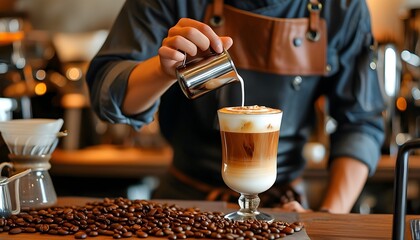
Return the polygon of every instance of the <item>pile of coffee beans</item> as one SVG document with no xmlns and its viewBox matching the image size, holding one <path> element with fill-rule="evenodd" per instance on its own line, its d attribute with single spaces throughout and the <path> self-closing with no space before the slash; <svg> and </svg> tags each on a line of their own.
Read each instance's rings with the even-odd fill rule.
<svg viewBox="0 0 420 240">
<path fill-rule="evenodd" d="M 176 205 L 166 204 L 143 200 L 131 200 L 123 198 L 112 199 L 106 198 L 101 201 L 90 202 L 83 206 L 59 207 L 54 207 L 42 209 L 23 209 L 19 214 L 6 218 L 0 218 L 0 232 L 6 232 L 10 234 L 29 233 L 37 233 L 55 235 L 74 235 L 75 240 L 102 235 L 115 239 L 126 238 L 146 238 L 150 236 L 171 239 L 201 238 L 212 239 L 276 239 L 285 237 L 301 230 L 303 226 L 302 222 L 289 223 L 281 221 L 276 221 L 269 223 L 253 220 L 235 222 L 224 218 L 224 214 L 220 212 L 206 212 L 196 208 L 181 208 Z"/>
</svg>

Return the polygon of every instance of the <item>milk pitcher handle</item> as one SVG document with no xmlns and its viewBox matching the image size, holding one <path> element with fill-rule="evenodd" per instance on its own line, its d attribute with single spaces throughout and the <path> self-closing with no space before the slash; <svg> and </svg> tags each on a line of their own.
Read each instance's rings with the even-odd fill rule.
<svg viewBox="0 0 420 240">
<path fill-rule="evenodd" d="M 20 178 L 30 173 L 31 171 L 31 169 L 25 169 L 27 170 L 18 173 L 14 175 L 9 178 L 9 183 L 15 181 L 14 183 L 15 189 L 15 201 L 16 209 L 14 210 L 12 210 L 12 214 L 18 214 L 20 211 L 20 201 L 19 192 Z"/>
<path fill-rule="evenodd" d="M 0 174 L 4 167 L 6 167 L 13 168 L 13 164 L 8 162 L 4 162 L 0 164 Z"/>
</svg>

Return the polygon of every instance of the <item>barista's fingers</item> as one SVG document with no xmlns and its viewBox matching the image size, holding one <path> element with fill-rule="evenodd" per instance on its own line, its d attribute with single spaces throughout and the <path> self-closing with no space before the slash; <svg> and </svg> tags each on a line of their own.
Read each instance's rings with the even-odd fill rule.
<svg viewBox="0 0 420 240">
<path fill-rule="evenodd" d="M 173 28 L 169 31 L 168 38 L 173 39 L 172 41 L 176 42 L 177 40 L 178 39 L 183 38 L 187 40 L 191 43 L 195 45 L 196 47 L 202 51 L 204 51 L 208 49 L 210 45 L 210 42 L 208 38 L 202 33 L 199 30 L 192 27 L 184 27 L 182 28 Z M 189 54 L 194 57 L 197 52 L 197 50 L 195 54 Z"/>
<path fill-rule="evenodd" d="M 181 31 L 177 33 L 185 37 L 191 41 L 199 47 L 203 51 L 207 50 L 210 47 L 215 51 L 219 53 L 223 52 L 223 45 L 221 40 L 219 36 L 215 33 L 211 27 L 204 23 L 192 19 L 186 18 L 180 19 L 175 28 L 172 29 L 175 31 Z"/>
<path fill-rule="evenodd" d="M 290 202 L 283 204 L 282 209 L 289 211 L 298 212 L 308 212 L 311 210 L 308 210 L 302 207 L 302 205 L 296 201 L 290 201 Z"/>
<path fill-rule="evenodd" d="M 166 47 L 171 49 L 175 51 L 186 53 L 191 56 L 195 56 L 197 53 L 197 46 L 193 43 L 187 39 L 179 35 L 174 36 L 165 38 L 162 42 L 162 47 Z"/>
<path fill-rule="evenodd" d="M 224 36 L 226 37 L 220 37 L 221 40 L 223 44 L 223 48 L 227 50 L 233 45 L 233 39 L 230 37 Z"/>
<path fill-rule="evenodd" d="M 161 59 L 171 60 L 176 62 L 180 62 L 184 60 L 185 56 L 186 55 L 182 52 L 166 46 L 161 46 L 163 47 L 159 48 L 159 52 L 158 52 Z"/>
<path fill-rule="evenodd" d="M 180 65 L 181 65 L 186 55 L 181 52 L 165 46 L 161 46 L 163 47 L 160 47 L 158 52 L 161 65 L 161 69 L 164 73 L 168 75 L 168 76 L 175 77 L 175 68 Z"/>
</svg>

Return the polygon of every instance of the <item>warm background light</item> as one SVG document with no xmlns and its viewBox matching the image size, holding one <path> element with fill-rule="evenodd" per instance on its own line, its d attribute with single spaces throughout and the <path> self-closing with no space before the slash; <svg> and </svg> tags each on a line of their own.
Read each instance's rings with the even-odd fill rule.
<svg viewBox="0 0 420 240">
<path fill-rule="evenodd" d="M 43 95 L 47 92 L 47 88 L 46 84 L 42 82 L 43 83 L 37 83 L 34 90 L 36 95 Z"/>
<path fill-rule="evenodd" d="M 370 10 L 372 22 L 372 27 L 373 33 L 377 41 L 381 43 L 388 43 L 390 42 L 395 43 L 399 46 L 403 43 L 403 23 L 401 18 L 405 11 L 405 0 L 366 0 Z"/>
<path fill-rule="evenodd" d="M 407 102 L 405 98 L 403 97 L 399 97 L 398 99 L 397 97 L 396 105 L 397 109 L 402 112 L 406 110 L 407 108 Z"/>
</svg>

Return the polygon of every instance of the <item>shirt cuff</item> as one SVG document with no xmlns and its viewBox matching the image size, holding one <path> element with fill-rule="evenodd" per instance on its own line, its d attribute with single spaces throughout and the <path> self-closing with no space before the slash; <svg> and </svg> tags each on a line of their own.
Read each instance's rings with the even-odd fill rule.
<svg viewBox="0 0 420 240">
<path fill-rule="evenodd" d="M 381 148 L 375 140 L 371 137 L 363 133 L 359 133 L 355 132 L 350 134 L 345 137 L 341 138 L 337 137 L 332 137 L 331 143 L 330 156 L 330 162 L 339 157 L 350 157 L 360 161 L 365 164 L 366 164 L 369 170 L 369 176 L 371 176 L 375 173 L 381 154 L 380 150 Z"/>
<path fill-rule="evenodd" d="M 131 125 L 134 129 L 138 130 L 144 125 L 153 121 L 154 114 L 158 107 L 160 101 L 157 101 L 154 105 L 144 112 L 134 115 L 125 115 L 122 111 L 122 106 L 126 91 L 129 76 L 131 72 L 138 63 L 134 61 L 124 61 L 113 64 L 106 76 L 100 89 L 100 114 L 103 118 L 112 123 L 119 123 Z"/>
</svg>

